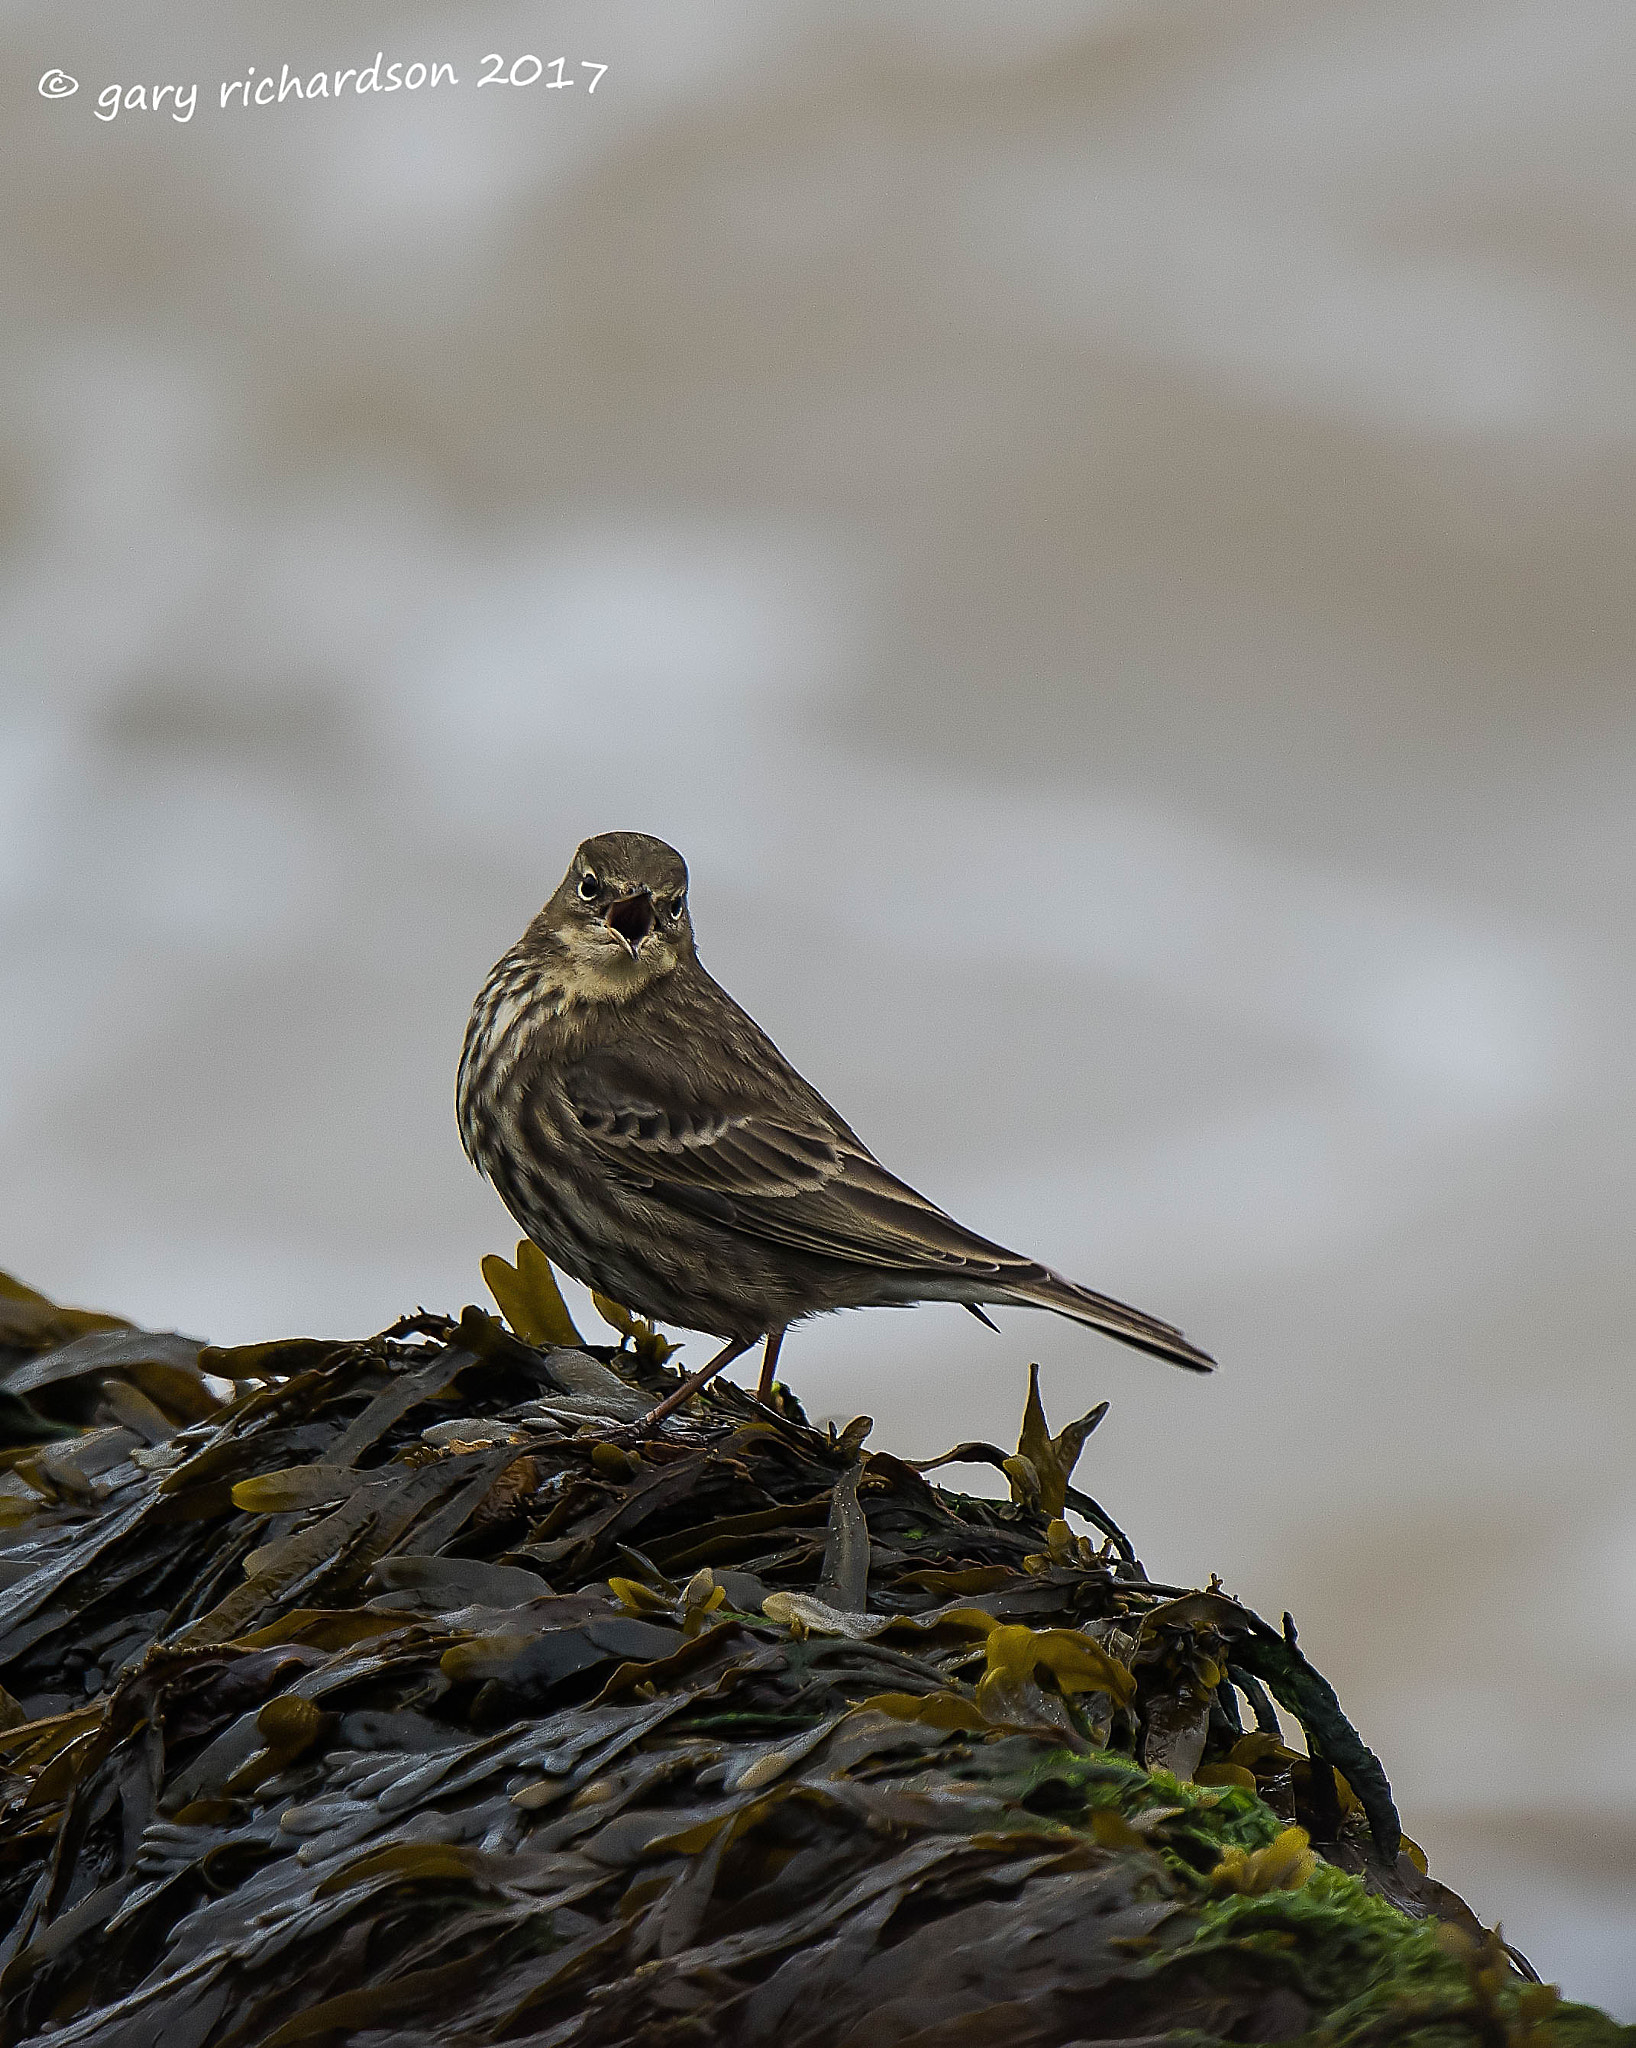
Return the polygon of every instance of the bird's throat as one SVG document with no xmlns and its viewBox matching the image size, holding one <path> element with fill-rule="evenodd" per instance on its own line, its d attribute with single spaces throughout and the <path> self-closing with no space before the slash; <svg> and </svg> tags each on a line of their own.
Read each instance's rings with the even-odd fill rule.
<svg viewBox="0 0 1636 2048">
<path fill-rule="evenodd" d="M 565 1010 L 580 1005 L 628 1002 L 676 964 L 672 952 L 649 939 L 636 950 L 575 932 L 561 935 L 556 970 L 562 986 Z"/>
</svg>

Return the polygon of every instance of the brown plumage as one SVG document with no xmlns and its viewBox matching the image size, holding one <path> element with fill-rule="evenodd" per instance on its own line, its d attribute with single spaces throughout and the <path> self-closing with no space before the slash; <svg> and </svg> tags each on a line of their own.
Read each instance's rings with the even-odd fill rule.
<svg viewBox="0 0 1636 2048">
<path fill-rule="evenodd" d="M 672 848 L 644 834 L 612 832 L 585 841 L 558 890 L 488 977 L 470 1015 L 456 1089 L 461 1142 L 528 1236 L 566 1272 L 647 1316 L 725 1338 L 724 1349 L 654 1413 L 667 1412 L 692 1389 L 764 1337 L 763 1396 L 787 1326 L 825 1310 L 939 1300 L 1048 1308 L 1166 1360 L 1204 1372 L 1213 1362 L 1171 1325 L 1093 1292 L 968 1230 L 890 1173 L 698 962 L 688 909 L 686 865 Z"/>
</svg>

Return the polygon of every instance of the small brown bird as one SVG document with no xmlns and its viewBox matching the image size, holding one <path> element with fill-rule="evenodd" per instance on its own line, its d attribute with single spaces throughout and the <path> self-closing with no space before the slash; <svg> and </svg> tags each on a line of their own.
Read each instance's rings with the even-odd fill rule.
<svg viewBox="0 0 1636 2048">
<path fill-rule="evenodd" d="M 1085 1288 L 968 1230 L 889 1172 L 699 963 L 689 917 L 686 863 L 669 845 L 643 834 L 613 831 L 584 841 L 557 891 L 489 975 L 471 1011 L 457 1081 L 457 1114 L 464 1149 L 532 1241 L 570 1275 L 651 1318 L 725 1338 L 723 1348 L 652 1413 L 662 1416 L 759 1340 L 766 1340 L 759 1395 L 769 1397 L 780 1345 L 789 1324 L 827 1309 L 956 1301 L 981 1317 L 984 1303 L 1047 1308 L 1179 1365 L 1207 1372 L 1214 1362 L 1172 1326 Z"/>
</svg>

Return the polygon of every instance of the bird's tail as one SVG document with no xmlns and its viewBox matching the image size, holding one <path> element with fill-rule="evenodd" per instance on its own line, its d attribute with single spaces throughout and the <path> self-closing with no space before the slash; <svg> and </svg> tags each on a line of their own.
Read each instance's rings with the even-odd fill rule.
<svg viewBox="0 0 1636 2048">
<path fill-rule="evenodd" d="M 1198 1373 L 1213 1371 L 1216 1361 L 1194 1345 L 1176 1327 L 1041 1268 L 1036 1276 L 1014 1281 L 1001 1292 L 985 1295 L 987 1301 L 1037 1307 L 1055 1312 L 1106 1334 L 1126 1344 Z"/>
</svg>

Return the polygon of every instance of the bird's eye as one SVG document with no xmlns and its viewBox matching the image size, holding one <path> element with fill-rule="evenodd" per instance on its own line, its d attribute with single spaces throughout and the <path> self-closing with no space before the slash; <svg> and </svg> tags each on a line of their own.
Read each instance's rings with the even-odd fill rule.
<svg viewBox="0 0 1636 2048">
<path fill-rule="evenodd" d="M 668 906 L 668 914 L 673 920 L 681 917 L 685 909 L 686 900 L 684 894 L 678 894 L 673 898 Z"/>
<path fill-rule="evenodd" d="M 588 871 L 582 875 L 578 887 L 578 893 L 582 900 L 590 901 L 598 895 L 600 888 L 599 880 L 594 873 Z"/>
</svg>

